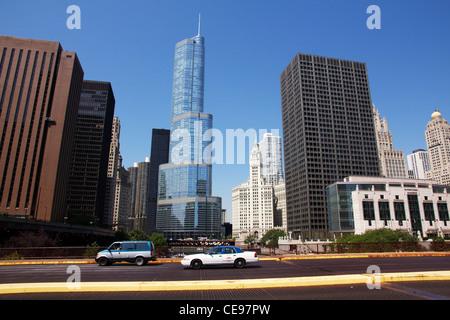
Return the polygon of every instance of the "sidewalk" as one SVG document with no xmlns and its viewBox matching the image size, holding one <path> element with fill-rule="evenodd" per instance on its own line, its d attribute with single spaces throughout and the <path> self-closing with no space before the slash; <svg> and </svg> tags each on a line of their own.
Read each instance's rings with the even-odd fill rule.
<svg viewBox="0 0 450 320">
<path fill-rule="evenodd" d="M 295 255 L 258 256 L 260 261 L 272 261 L 295 260 L 322 259 L 338 259 L 361 258 L 378 258 L 401 257 L 450 257 L 450 252 L 389 252 L 385 253 L 362 253 L 340 254 L 317 254 Z M 66 259 L 63 258 L 59 259 L 35 259 L 13 260 L 0 260 L 0 266 L 5 265 L 33 265 L 56 264 L 94 264 L 96 263 L 94 259 Z M 160 258 L 156 262 L 150 261 L 148 263 L 179 263 L 182 258 Z"/>
</svg>

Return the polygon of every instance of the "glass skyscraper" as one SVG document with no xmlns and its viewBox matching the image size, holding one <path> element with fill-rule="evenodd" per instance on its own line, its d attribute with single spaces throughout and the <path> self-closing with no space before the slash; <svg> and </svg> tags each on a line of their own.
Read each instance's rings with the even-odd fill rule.
<svg viewBox="0 0 450 320">
<path fill-rule="evenodd" d="M 171 125 L 169 155 L 169 163 L 160 166 L 159 177 L 156 228 L 167 238 L 179 238 L 216 237 L 220 235 L 221 197 L 212 197 L 211 172 L 212 167 L 207 147 L 211 144 L 210 130 L 212 126 L 212 115 L 204 112 L 204 84 L 205 52 L 204 39 L 200 34 L 200 29 L 198 35 L 190 39 L 186 39 L 176 44 L 173 83 Z"/>
</svg>

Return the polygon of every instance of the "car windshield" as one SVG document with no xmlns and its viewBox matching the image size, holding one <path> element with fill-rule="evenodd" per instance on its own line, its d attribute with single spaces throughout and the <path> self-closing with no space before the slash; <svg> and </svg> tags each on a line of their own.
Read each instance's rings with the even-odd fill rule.
<svg viewBox="0 0 450 320">
<path fill-rule="evenodd" d="M 222 247 L 216 247 L 206 252 L 205 254 L 221 254 L 223 249 Z M 240 249 L 236 247 L 225 247 L 225 250 L 230 249 L 234 249 L 236 253 L 240 253 L 244 252 Z M 235 253 L 233 252 L 227 252 L 227 251 L 224 253 Z"/>
<path fill-rule="evenodd" d="M 222 253 L 222 247 L 216 247 L 212 249 L 205 253 L 208 254 L 218 254 Z"/>
</svg>

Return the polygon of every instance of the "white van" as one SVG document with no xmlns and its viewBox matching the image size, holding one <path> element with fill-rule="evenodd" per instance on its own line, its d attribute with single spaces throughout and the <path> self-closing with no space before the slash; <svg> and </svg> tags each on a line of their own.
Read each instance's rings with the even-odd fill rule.
<svg viewBox="0 0 450 320">
<path fill-rule="evenodd" d="M 156 257 L 154 245 L 151 241 L 122 241 L 118 242 L 115 242 L 108 247 L 108 249 L 98 252 L 95 261 L 101 266 L 110 265 L 115 262 L 120 262 L 122 261 L 135 263 L 139 266 L 145 265 L 149 260 L 156 261 Z"/>
</svg>

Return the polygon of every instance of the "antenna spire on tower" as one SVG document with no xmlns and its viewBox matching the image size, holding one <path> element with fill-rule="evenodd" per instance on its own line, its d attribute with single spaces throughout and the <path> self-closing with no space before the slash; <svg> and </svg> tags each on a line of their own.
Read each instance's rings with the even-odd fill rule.
<svg viewBox="0 0 450 320">
<path fill-rule="evenodd" d="M 198 36 L 200 36 L 200 30 L 201 22 L 200 24 L 201 20 L 201 15 L 199 12 L 199 16 L 198 31 Z"/>
</svg>

